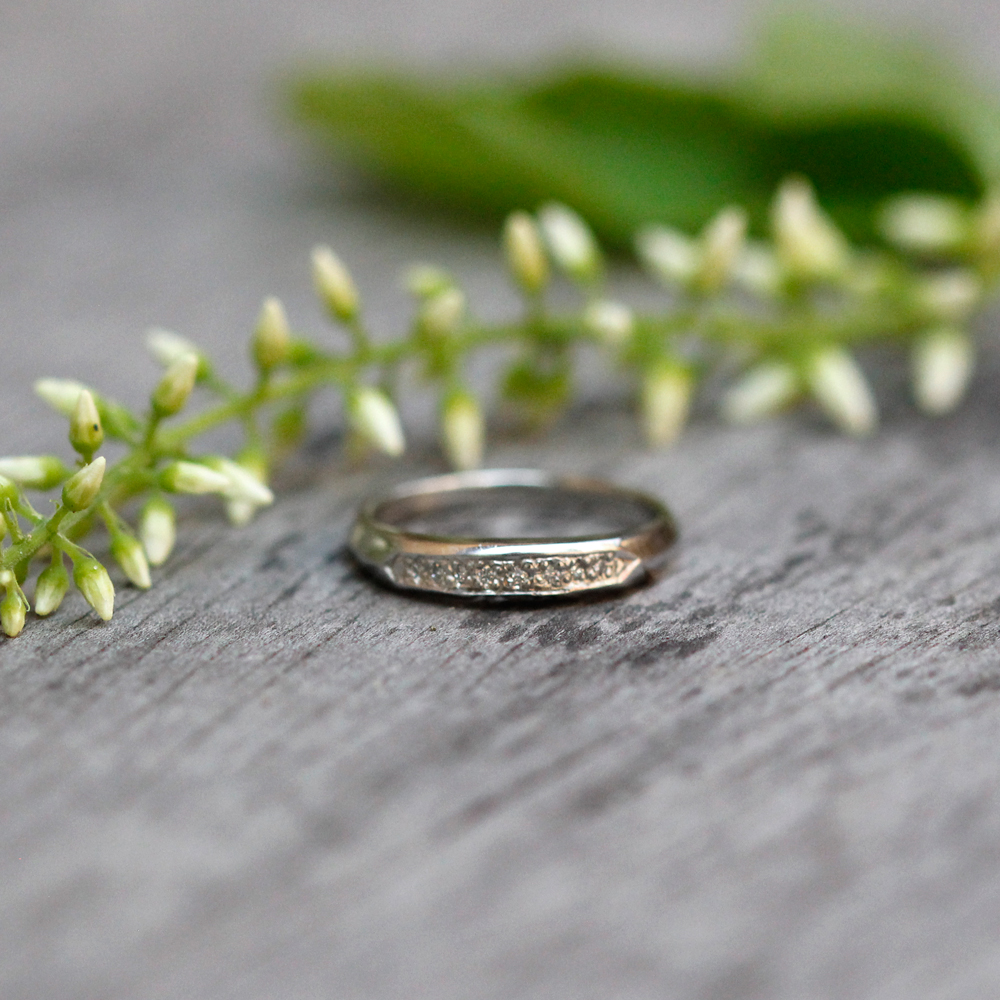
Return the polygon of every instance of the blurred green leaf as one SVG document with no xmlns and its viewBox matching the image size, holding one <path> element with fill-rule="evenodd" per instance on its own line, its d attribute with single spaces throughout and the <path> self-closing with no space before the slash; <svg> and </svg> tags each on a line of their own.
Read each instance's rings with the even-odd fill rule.
<svg viewBox="0 0 1000 1000">
<path fill-rule="evenodd" d="M 920 189 L 973 198 L 1000 175 L 1000 111 L 993 97 L 982 94 L 922 43 L 892 38 L 815 15 L 797 14 L 775 18 L 742 71 L 709 83 L 645 77 L 630 68 L 580 64 L 556 69 L 542 79 L 461 86 L 440 84 L 393 74 L 313 72 L 295 78 L 289 88 L 291 114 L 314 137 L 419 199 L 454 212 L 491 217 L 550 199 L 562 200 L 581 212 L 607 241 L 623 246 L 639 226 L 656 220 L 693 230 L 725 204 L 742 203 L 760 226 L 774 185 L 792 171 L 809 175 L 840 222 L 857 238 L 871 238 L 870 221 L 876 203 L 895 190 Z"/>
</svg>

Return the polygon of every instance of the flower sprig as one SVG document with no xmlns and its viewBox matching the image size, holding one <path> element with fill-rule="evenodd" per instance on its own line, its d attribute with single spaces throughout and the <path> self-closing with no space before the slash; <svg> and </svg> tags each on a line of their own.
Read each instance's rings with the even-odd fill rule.
<svg viewBox="0 0 1000 1000">
<path fill-rule="evenodd" d="M 469 357 L 489 345 L 513 351 L 500 386 L 508 407 L 526 424 L 545 424 L 571 399 L 574 355 L 579 345 L 593 344 L 633 377 L 642 427 L 651 445 L 669 444 L 683 431 L 698 386 L 711 371 L 735 372 L 720 404 L 726 420 L 743 424 L 810 398 L 846 433 L 866 436 L 877 426 L 877 404 L 852 351 L 869 343 L 895 343 L 911 353 L 915 402 L 929 414 L 947 413 L 960 402 L 972 372 L 974 348 L 967 324 L 1000 279 L 1000 196 L 973 207 L 938 195 L 906 195 L 886 203 L 879 222 L 889 250 L 854 248 L 821 208 L 808 182 L 793 177 L 779 188 L 772 207 L 770 241 L 748 240 L 748 217 L 741 208 L 724 208 L 696 238 L 662 226 L 649 227 L 636 238 L 639 260 L 666 292 L 661 312 L 641 314 L 605 293 L 605 259 L 588 226 L 563 204 L 510 215 L 502 233 L 507 266 L 523 298 L 522 315 L 510 323 L 488 324 L 475 319 L 455 278 L 439 268 L 419 264 L 405 274 L 417 306 L 407 335 L 390 342 L 375 342 L 366 326 L 357 286 L 341 260 L 326 246 L 313 250 L 313 278 L 319 301 L 346 336 L 340 349 L 328 349 L 293 334 L 280 300 L 265 298 L 249 342 L 257 378 L 243 391 L 226 382 L 200 347 L 170 331 L 152 330 L 147 346 L 165 368 L 142 415 L 74 380 L 46 378 L 36 383 L 36 392 L 67 419 L 75 467 L 54 456 L 0 457 L 0 624 L 9 637 L 20 633 L 31 605 L 24 589 L 35 562 L 44 563 L 34 585 L 34 612 L 44 617 L 58 609 L 72 581 L 101 619 L 112 617 L 116 592 L 106 566 L 79 542 L 103 525 L 110 555 L 133 586 L 145 590 L 175 544 L 176 495 L 217 494 L 233 524 L 243 525 L 274 498 L 267 484 L 277 463 L 303 439 L 309 398 L 330 386 L 342 394 L 352 450 L 376 449 L 395 457 L 405 450 L 405 436 L 393 396 L 400 367 L 413 364 L 439 397 L 442 448 L 453 467 L 470 468 L 482 463 L 487 421 L 466 373 Z M 228 422 L 240 425 L 244 441 L 234 456 L 197 453 L 195 443 L 205 433 Z M 559 275 L 577 287 L 580 302 L 567 312 L 552 308 L 548 293 Z M 43 516 L 29 500 L 29 493 L 58 491 L 52 513 Z M 196 393 L 211 401 L 193 416 L 183 416 Z M 113 463 L 100 453 L 109 440 L 123 452 Z"/>
</svg>

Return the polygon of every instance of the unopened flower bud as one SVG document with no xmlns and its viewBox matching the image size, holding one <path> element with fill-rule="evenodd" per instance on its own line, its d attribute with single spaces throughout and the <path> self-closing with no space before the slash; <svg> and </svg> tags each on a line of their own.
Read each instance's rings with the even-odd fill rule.
<svg viewBox="0 0 1000 1000">
<path fill-rule="evenodd" d="M 951 327 L 945 327 L 929 332 L 917 341 L 913 350 L 913 383 L 916 400 L 921 409 L 930 414 L 937 415 L 948 413 L 956 407 L 964 395 L 973 371 L 973 346 L 970 337 L 962 330 Z"/>
<path fill-rule="evenodd" d="M 665 226 L 651 226 L 640 232 L 636 240 L 636 250 L 641 261 L 654 277 L 666 285 L 686 285 L 693 279 L 698 266 L 698 254 L 695 242 L 683 233 Z"/>
<path fill-rule="evenodd" d="M 41 378 L 34 383 L 34 389 L 37 395 L 59 413 L 67 417 L 72 417 L 80 394 L 86 387 L 81 383 L 75 380 L 55 378 Z"/>
<path fill-rule="evenodd" d="M 442 436 L 444 449 L 451 465 L 457 469 L 473 469 L 481 464 L 484 444 L 485 430 L 482 412 L 475 397 L 469 393 L 461 390 L 450 394 L 445 401 L 442 412 Z"/>
<path fill-rule="evenodd" d="M 635 324 L 634 316 L 630 307 L 615 301 L 602 299 L 592 302 L 586 309 L 583 319 L 585 327 L 609 347 L 622 347 L 631 339 Z"/>
<path fill-rule="evenodd" d="M 95 400 L 90 391 L 84 389 L 79 392 L 70 423 L 69 438 L 72 447 L 85 458 L 89 458 L 101 445 L 104 438 L 104 434 Z"/>
<path fill-rule="evenodd" d="M 776 255 L 770 247 L 763 243 L 751 241 L 745 244 L 733 268 L 733 279 L 736 284 L 755 295 L 765 298 L 775 296 L 781 291 L 784 275 Z"/>
<path fill-rule="evenodd" d="M 693 393 L 693 379 L 690 372 L 676 363 L 664 362 L 647 372 L 643 381 L 641 397 L 643 424 L 647 441 L 654 446 L 670 445 L 679 437 L 687 421 Z"/>
<path fill-rule="evenodd" d="M 811 359 L 807 372 L 808 383 L 814 396 L 833 421 L 847 433 L 857 436 L 866 436 L 873 432 L 877 424 L 877 409 L 874 399 L 864 376 L 849 353 L 842 348 L 831 346 L 820 350 Z"/>
<path fill-rule="evenodd" d="M 5 501 L 9 501 L 12 505 L 16 503 L 19 497 L 18 488 L 14 481 L 3 475 L 0 475 L 0 510 L 2 510 Z M 3 522 L 0 518 L 0 532 L 3 528 Z"/>
<path fill-rule="evenodd" d="M 252 351 L 254 360 L 260 371 L 267 372 L 287 359 L 290 347 L 291 334 L 285 310 L 280 300 L 273 296 L 265 299 L 262 305 L 252 341 Z"/>
<path fill-rule="evenodd" d="M 86 600 L 102 620 L 108 621 L 113 615 L 115 595 L 113 584 L 104 566 L 94 558 L 88 557 L 75 562 L 73 572 L 74 582 Z"/>
<path fill-rule="evenodd" d="M 405 449 L 405 440 L 398 414 L 394 405 L 384 393 L 371 387 L 361 387 L 352 394 L 348 404 L 348 417 L 353 428 L 366 440 L 375 447 L 393 457 L 401 455 Z"/>
<path fill-rule="evenodd" d="M 566 274 L 583 283 L 593 282 L 598 276 L 601 266 L 601 255 L 591 230 L 579 215 L 563 204 L 552 202 L 539 209 L 538 217 L 544 239 L 553 260 Z"/>
<path fill-rule="evenodd" d="M 25 487 L 43 490 L 51 489 L 65 479 L 71 472 L 60 459 L 54 456 L 0 457 L 0 474 Z"/>
<path fill-rule="evenodd" d="M 141 543 L 134 537 L 121 530 L 114 534 L 111 545 L 111 553 L 114 558 L 130 581 L 137 587 L 141 589 L 150 589 L 151 581 L 149 564 Z"/>
<path fill-rule="evenodd" d="M 274 500 L 271 492 L 266 486 L 268 467 L 266 456 L 260 448 L 248 446 L 237 457 L 235 461 L 227 464 L 238 470 L 237 476 L 242 478 L 243 487 L 231 480 L 232 489 L 225 494 L 225 507 L 228 519 L 236 526 L 243 526 L 250 522 L 259 507 L 264 506 Z M 225 474 L 226 470 L 225 466 L 214 466 Z M 267 492 L 257 492 L 262 487 Z M 247 488 L 248 480 L 252 485 Z"/>
<path fill-rule="evenodd" d="M 72 511 L 82 511 L 91 505 L 98 494 L 103 480 L 106 464 L 105 458 L 101 456 L 82 468 L 71 477 L 65 484 L 62 491 L 62 504 Z"/>
<path fill-rule="evenodd" d="M 171 492 L 190 494 L 224 493 L 229 486 L 229 479 L 219 472 L 200 463 L 182 460 L 171 463 L 161 473 L 160 481 L 163 488 Z"/>
<path fill-rule="evenodd" d="M 947 323 L 961 322 L 966 319 L 978 304 L 983 294 L 982 283 L 976 274 L 966 269 L 954 269 L 934 274 L 922 280 L 915 290 L 915 300 L 917 305 L 929 318 Z"/>
<path fill-rule="evenodd" d="M 463 320 L 466 304 L 464 292 L 455 287 L 448 287 L 428 298 L 420 312 L 419 320 L 420 326 L 431 337 L 447 337 L 457 332 Z"/>
<path fill-rule="evenodd" d="M 549 267 L 541 237 L 535 222 L 527 212 L 517 211 L 508 216 L 504 228 L 503 239 L 508 265 L 513 275 L 521 287 L 529 294 L 536 295 L 543 291 L 549 281 Z"/>
<path fill-rule="evenodd" d="M 729 283 L 745 242 L 748 222 L 747 213 L 741 208 L 731 207 L 723 210 L 708 224 L 700 239 L 696 283 L 702 292 L 711 293 L 719 291 Z"/>
<path fill-rule="evenodd" d="M 202 352 L 195 344 L 183 336 L 162 328 L 152 328 L 147 332 L 146 341 L 146 346 L 155 359 L 167 369 L 182 357 L 188 354 L 194 354 L 203 360 Z"/>
<path fill-rule="evenodd" d="M 792 366 L 784 362 L 770 361 L 758 365 L 746 372 L 738 382 L 729 389 L 722 402 L 722 411 L 725 419 L 734 424 L 747 424 L 772 415 L 787 406 L 794 398 L 798 391 L 798 379 Z"/>
<path fill-rule="evenodd" d="M 56 410 L 68 418 L 72 419 L 79 396 L 87 387 L 74 380 L 65 379 L 44 378 L 35 382 L 34 387 L 36 394 Z M 104 432 L 108 436 L 126 439 L 138 432 L 140 425 L 139 421 L 121 404 L 102 397 L 90 389 Z"/>
<path fill-rule="evenodd" d="M 883 206 L 879 219 L 879 229 L 886 240 L 901 250 L 924 255 L 953 253 L 959 250 L 968 242 L 970 232 L 969 212 L 959 200 L 947 196 L 926 194 L 902 194 L 891 199 Z"/>
<path fill-rule="evenodd" d="M 772 212 L 772 222 L 780 262 L 792 276 L 807 280 L 837 279 L 846 271 L 850 257 L 850 249 L 846 238 L 823 211 L 817 202 L 811 185 L 803 179 L 793 178 L 784 182 L 779 189 Z"/>
<path fill-rule="evenodd" d="M 50 565 L 40 574 L 36 584 L 34 600 L 34 610 L 37 615 L 44 617 L 56 611 L 61 604 L 68 588 L 70 577 L 60 557 L 58 560 Z"/>
<path fill-rule="evenodd" d="M 161 497 L 153 497 L 145 505 L 140 516 L 139 525 L 139 535 L 149 562 L 152 566 L 160 566 L 167 560 L 174 546 L 176 537 L 175 514 L 173 506 Z"/>
<path fill-rule="evenodd" d="M 27 608 L 19 590 L 15 587 L 10 587 L 0 603 L 0 625 L 7 636 L 14 639 L 24 627 Z"/>
<path fill-rule="evenodd" d="M 320 300 L 332 315 L 343 322 L 349 322 L 357 316 L 359 305 L 359 294 L 350 273 L 340 259 L 326 246 L 317 246 L 312 252 L 312 267 L 315 290 Z"/>
<path fill-rule="evenodd" d="M 420 299 L 427 299 L 453 286 L 454 282 L 448 272 L 434 265 L 416 264 L 409 267 L 405 272 L 403 282 L 406 289 L 413 295 Z"/>
<path fill-rule="evenodd" d="M 245 501 L 258 506 L 270 505 L 274 499 L 272 491 L 255 475 L 248 469 L 237 463 L 222 457 L 212 457 L 205 460 L 206 465 L 224 476 L 228 483 L 222 494 L 228 499 Z"/>
<path fill-rule="evenodd" d="M 198 356 L 192 352 L 178 357 L 168 368 L 152 395 L 152 406 L 157 416 L 162 417 L 172 416 L 181 410 L 190 396 L 195 384 L 199 363 Z"/>
</svg>

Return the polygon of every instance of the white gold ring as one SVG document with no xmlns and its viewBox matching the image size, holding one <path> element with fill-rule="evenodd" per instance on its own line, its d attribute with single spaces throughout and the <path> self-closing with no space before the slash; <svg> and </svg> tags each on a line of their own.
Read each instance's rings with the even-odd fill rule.
<svg viewBox="0 0 1000 1000">
<path fill-rule="evenodd" d="M 625 587 L 640 582 L 660 562 L 678 535 L 668 508 L 654 498 L 598 480 L 531 470 L 480 470 L 437 476 L 405 483 L 361 505 L 348 545 L 355 558 L 380 580 L 396 588 L 471 598 L 528 598 L 561 596 L 596 590 Z"/>
</svg>

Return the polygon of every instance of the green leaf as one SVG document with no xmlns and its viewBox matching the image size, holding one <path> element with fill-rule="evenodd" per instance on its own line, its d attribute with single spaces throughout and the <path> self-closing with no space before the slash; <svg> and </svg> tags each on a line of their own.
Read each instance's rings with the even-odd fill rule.
<svg viewBox="0 0 1000 1000">
<path fill-rule="evenodd" d="M 995 100 L 986 98 L 920 40 L 887 37 L 814 14 L 798 14 L 776 19 L 766 31 L 746 72 L 732 90 L 732 100 L 760 120 L 762 129 L 771 131 L 769 142 L 760 150 L 760 175 L 773 184 L 791 170 L 810 176 L 834 211 L 858 234 L 860 218 L 869 217 L 875 204 L 890 194 L 903 190 L 941 191 L 969 198 L 980 196 L 989 178 L 1000 178 L 1000 114 Z"/>
<path fill-rule="evenodd" d="M 291 114 L 315 137 L 427 205 L 489 218 L 556 198 L 579 210 L 612 245 L 625 246 L 638 226 L 655 221 L 696 229 L 724 204 L 742 203 L 762 227 L 770 194 L 781 177 L 794 171 L 809 175 L 842 224 L 856 237 L 871 237 L 869 218 L 877 201 L 904 188 L 940 191 L 970 198 L 980 195 L 987 181 L 1000 178 L 1000 116 L 994 99 L 984 97 L 925 47 L 808 14 L 774 20 L 749 64 L 740 73 L 706 83 L 644 76 L 630 68 L 580 64 L 556 69 L 543 79 L 456 86 L 382 73 L 308 73 L 289 86 Z"/>
</svg>

